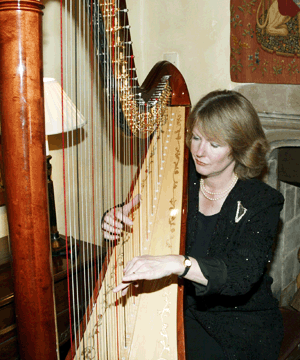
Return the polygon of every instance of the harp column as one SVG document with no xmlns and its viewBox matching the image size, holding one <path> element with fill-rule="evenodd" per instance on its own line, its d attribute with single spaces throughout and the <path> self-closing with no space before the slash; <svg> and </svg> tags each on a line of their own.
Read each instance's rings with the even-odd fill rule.
<svg viewBox="0 0 300 360">
<path fill-rule="evenodd" d="M 56 349 L 56 331 L 50 247 L 50 238 L 47 195 L 44 110 L 42 58 L 42 12 L 43 6 L 41 2 L 34 0 L 23 1 L 7 0 L 0 0 L 0 93 L 2 136 L 2 144 L 4 164 L 4 177 L 6 192 L 6 199 L 13 264 L 16 319 L 18 328 L 18 341 L 21 360 L 52 360 L 57 358 Z"/>
</svg>

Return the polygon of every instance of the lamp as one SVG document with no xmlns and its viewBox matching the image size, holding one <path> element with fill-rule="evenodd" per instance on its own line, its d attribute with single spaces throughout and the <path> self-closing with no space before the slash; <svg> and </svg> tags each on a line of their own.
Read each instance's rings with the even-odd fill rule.
<svg viewBox="0 0 300 360">
<path fill-rule="evenodd" d="M 59 234 L 57 227 L 57 223 L 53 182 L 51 177 L 52 171 L 52 166 L 50 162 L 52 157 L 49 153 L 48 135 L 52 135 L 75 130 L 81 128 L 86 122 L 83 116 L 68 96 L 62 89 L 59 83 L 53 78 L 43 78 L 44 86 L 44 98 L 45 116 L 46 138 L 47 171 L 48 190 L 51 238 L 52 256 L 57 256 L 66 255 L 66 242 L 65 237 Z M 64 125 L 62 128 L 62 115 L 63 113 Z"/>
</svg>

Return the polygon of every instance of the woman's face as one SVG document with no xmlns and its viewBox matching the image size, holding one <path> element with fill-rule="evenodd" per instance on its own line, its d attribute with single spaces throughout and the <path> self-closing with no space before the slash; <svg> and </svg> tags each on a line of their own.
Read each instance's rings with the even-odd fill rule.
<svg viewBox="0 0 300 360">
<path fill-rule="evenodd" d="M 192 136 L 190 149 L 196 168 L 197 172 L 202 175 L 207 177 L 216 176 L 221 174 L 225 172 L 234 172 L 235 162 L 231 155 L 231 150 L 228 144 L 221 144 L 216 141 L 212 139 L 208 139 L 203 136 L 197 127 L 194 127 Z"/>
</svg>

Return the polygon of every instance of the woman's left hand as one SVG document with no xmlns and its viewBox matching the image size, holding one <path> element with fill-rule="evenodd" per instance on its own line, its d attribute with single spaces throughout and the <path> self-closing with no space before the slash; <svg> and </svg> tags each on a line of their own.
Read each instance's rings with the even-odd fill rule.
<svg viewBox="0 0 300 360">
<path fill-rule="evenodd" d="M 153 256 L 149 255 L 134 257 L 130 262 L 128 262 L 124 270 L 124 276 L 121 283 L 113 290 L 115 293 L 122 290 L 122 295 L 125 296 L 131 283 L 140 280 L 153 280 L 158 279 L 174 274 L 180 275 L 184 271 L 183 260 L 183 256 L 179 255 Z"/>
</svg>

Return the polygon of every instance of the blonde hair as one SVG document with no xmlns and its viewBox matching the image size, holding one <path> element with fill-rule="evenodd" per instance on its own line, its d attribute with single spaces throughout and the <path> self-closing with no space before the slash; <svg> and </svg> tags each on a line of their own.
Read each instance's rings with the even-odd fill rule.
<svg viewBox="0 0 300 360">
<path fill-rule="evenodd" d="M 258 177 L 266 169 L 267 165 L 266 155 L 269 149 L 269 145 L 267 141 L 258 116 L 252 104 L 244 96 L 237 92 L 226 90 L 220 90 L 211 92 L 205 96 L 195 105 L 188 119 L 187 126 L 186 144 L 190 147 L 193 128 L 197 127 L 202 134 L 207 138 L 224 144 L 228 144 L 231 149 L 231 154 L 236 163 L 235 168 L 235 172 L 240 179 L 244 179 Z"/>
</svg>

